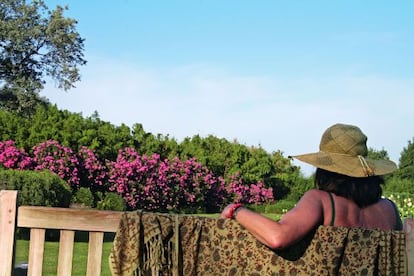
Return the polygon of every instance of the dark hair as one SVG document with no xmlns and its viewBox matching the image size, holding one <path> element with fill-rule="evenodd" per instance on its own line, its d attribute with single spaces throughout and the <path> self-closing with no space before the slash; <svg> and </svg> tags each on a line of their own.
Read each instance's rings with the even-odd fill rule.
<svg viewBox="0 0 414 276">
<path fill-rule="evenodd" d="M 361 208 L 372 204 L 378 202 L 382 195 L 382 191 L 381 184 L 384 184 L 384 180 L 381 176 L 359 177 L 352 177 L 328 171 L 323 169 L 317 168 L 315 176 L 315 184 L 318 189 L 333 193 L 339 196 L 341 196 L 352 200 Z"/>
</svg>

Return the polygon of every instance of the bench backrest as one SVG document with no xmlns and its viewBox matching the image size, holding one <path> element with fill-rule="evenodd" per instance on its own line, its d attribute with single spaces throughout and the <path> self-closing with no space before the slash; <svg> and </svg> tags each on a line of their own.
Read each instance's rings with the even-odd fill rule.
<svg viewBox="0 0 414 276">
<path fill-rule="evenodd" d="M 60 230 L 60 234 L 57 275 L 72 275 L 72 263 L 75 231 L 84 231 L 89 232 L 89 239 L 87 269 L 87 275 L 100 275 L 101 271 L 102 251 L 105 232 L 116 232 L 122 212 L 94 210 L 48 207 L 21 206 L 16 210 L 17 191 L 3 191 L 0 191 L 0 207 L 1 211 L 0 224 L 0 252 L 6 253 L 6 257 L 0 259 L 0 276 L 6 275 L 10 275 L 13 267 L 13 257 L 14 233 L 16 227 L 30 228 L 29 258 L 28 263 L 28 275 L 42 275 L 42 270 L 45 236 L 46 229 L 56 229 Z"/>
<path fill-rule="evenodd" d="M 60 236 L 57 275 L 71 275 L 75 231 L 85 231 L 89 232 L 89 243 L 87 269 L 87 275 L 100 275 L 101 267 L 103 241 L 105 232 L 116 232 L 122 212 L 89 210 L 64 208 L 48 207 L 20 206 L 16 211 L 17 195 L 17 191 L 10 191 L 2 190 L 0 193 L 0 251 L 3 255 L 0 259 L 0 276 L 7 276 L 12 275 L 15 232 L 16 226 L 30 228 L 30 237 L 28 271 L 28 275 L 42 275 L 42 270 L 45 236 L 46 229 L 59 229 L 61 233 Z M 406 237 L 407 275 L 414 275 L 414 219 L 410 218 L 404 221 L 404 229 Z"/>
</svg>

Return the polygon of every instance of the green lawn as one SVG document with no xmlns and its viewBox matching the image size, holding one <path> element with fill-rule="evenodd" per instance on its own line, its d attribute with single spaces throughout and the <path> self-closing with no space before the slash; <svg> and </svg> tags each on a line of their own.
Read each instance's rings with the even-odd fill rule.
<svg viewBox="0 0 414 276">
<path fill-rule="evenodd" d="M 86 267 L 88 247 L 88 242 L 76 242 L 74 246 L 74 252 L 72 268 L 72 275 L 86 275 Z M 43 275 L 56 275 L 57 268 L 58 248 L 58 242 L 45 242 L 45 249 L 43 265 Z M 15 263 L 16 265 L 20 263 L 28 261 L 28 256 L 29 242 L 26 240 L 16 240 L 16 248 Z M 111 275 L 108 264 L 108 260 L 110 249 L 112 245 L 112 241 L 108 241 L 104 243 L 103 250 L 102 275 Z"/>
</svg>

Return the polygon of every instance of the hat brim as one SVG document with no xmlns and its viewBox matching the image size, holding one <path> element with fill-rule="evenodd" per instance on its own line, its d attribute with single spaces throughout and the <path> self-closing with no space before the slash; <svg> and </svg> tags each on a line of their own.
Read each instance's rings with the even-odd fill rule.
<svg viewBox="0 0 414 276">
<path fill-rule="evenodd" d="M 372 174 L 367 174 L 367 171 L 361 163 L 361 159 L 357 156 L 352 156 L 343 154 L 331 153 L 324 152 L 320 151 L 320 152 L 306 154 L 293 156 L 292 157 L 301 161 L 322 169 L 353 177 L 366 177 L 370 175 L 385 175 L 391 173 L 397 169 L 397 167 L 395 163 L 389 160 L 375 160 L 364 157 L 366 163 L 372 171 Z"/>
</svg>

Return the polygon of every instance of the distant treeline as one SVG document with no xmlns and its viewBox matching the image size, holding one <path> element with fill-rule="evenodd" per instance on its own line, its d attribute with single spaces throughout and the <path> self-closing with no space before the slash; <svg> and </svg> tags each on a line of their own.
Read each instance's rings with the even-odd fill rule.
<svg viewBox="0 0 414 276">
<path fill-rule="evenodd" d="M 34 115 L 30 117 L 22 117 L 0 109 L 0 141 L 13 140 L 18 147 L 24 148 L 26 152 L 31 152 L 33 146 L 48 140 L 53 140 L 78 152 L 83 146 L 92 150 L 102 159 L 115 161 L 120 150 L 127 148 L 134 148 L 138 154 L 150 156 L 157 153 L 161 158 L 171 160 L 178 158 L 183 161 L 193 158 L 205 166 L 216 176 L 229 180 L 236 175 L 246 183 L 252 183 L 263 182 L 265 186 L 273 189 L 274 199 L 282 199 L 288 197 L 293 200 L 298 198 L 313 185 L 311 179 L 302 175 L 299 167 L 293 165 L 290 159 L 284 156 L 282 151 L 268 152 L 259 146 L 250 146 L 210 135 L 206 137 L 202 137 L 197 134 L 179 141 L 168 135 L 150 133 L 145 131 L 142 124 L 136 123 L 131 128 L 124 124 L 117 126 L 105 121 L 101 120 L 96 112 L 89 117 L 85 117 L 81 114 L 58 109 L 55 105 L 45 105 L 38 108 Z M 402 150 L 398 172 L 393 177 L 388 179 L 391 184 L 385 189 L 399 192 L 401 190 L 414 193 L 414 189 L 412 184 L 414 177 L 414 149 L 413 142 L 409 140 L 407 148 Z M 388 158 L 388 154 L 384 149 L 379 151 L 370 148 L 369 153 L 372 158 Z"/>
<path fill-rule="evenodd" d="M 216 177 L 220 176 L 227 180 L 236 175 L 246 183 L 252 183 L 263 182 L 266 187 L 272 187 L 275 199 L 285 198 L 288 194 L 294 191 L 300 195 L 307 187 L 308 180 L 300 175 L 300 168 L 292 165 L 291 160 L 283 155 L 281 151 L 269 153 L 260 146 L 248 146 L 211 135 L 204 137 L 197 135 L 178 141 L 168 135 L 154 134 L 145 131 L 142 124 L 136 123 L 131 128 L 124 124 L 117 126 L 105 121 L 101 120 L 96 112 L 89 117 L 85 117 L 80 113 L 75 113 L 64 110 L 60 110 L 54 105 L 39 106 L 34 115 L 29 118 L 18 116 L 12 113 L 0 110 L 0 126 L 1 130 L 0 137 L 1 141 L 13 140 L 17 147 L 22 147 L 27 152 L 31 152 L 33 146 L 48 140 L 58 141 L 62 145 L 77 151 L 84 147 L 91 149 L 102 159 L 109 160 L 115 160 L 120 150 L 130 147 L 134 148 L 139 154 L 151 156 L 155 153 L 160 155 L 160 158 L 172 160 L 177 157 L 182 161 L 194 158 L 213 172 Z"/>
</svg>

